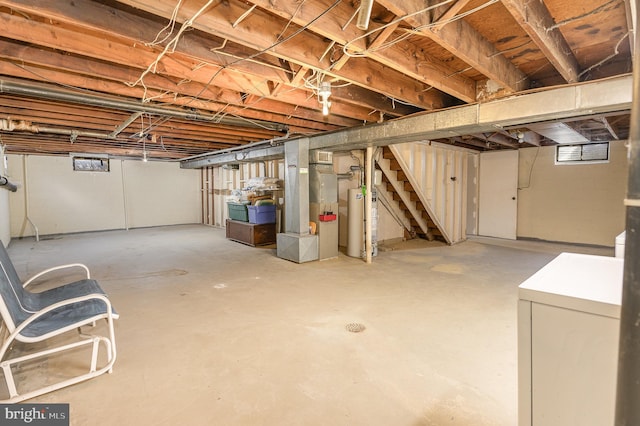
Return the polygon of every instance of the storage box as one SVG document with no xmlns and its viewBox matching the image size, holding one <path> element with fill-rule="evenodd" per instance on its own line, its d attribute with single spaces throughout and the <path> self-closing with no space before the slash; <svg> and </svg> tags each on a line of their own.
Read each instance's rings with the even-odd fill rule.
<svg viewBox="0 0 640 426">
<path fill-rule="evenodd" d="M 275 224 L 253 224 L 231 220 L 226 220 L 226 236 L 228 239 L 252 246 L 256 246 L 272 244 L 276 243 L 276 239 Z"/>
<path fill-rule="evenodd" d="M 254 206 L 250 205 L 247 206 L 248 210 L 249 223 L 256 224 L 267 224 L 276 222 L 276 205 L 266 205 Z"/>
<path fill-rule="evenodd" d="M 320 214 L 319 216 L 319 220 L 322 222 L 327 222 L 334 221 L 337 219 L 337 215 L 332 213 L 327 213 L 323 214 Z"/>
<path fill-rule="evenodd" d="M 229 218 L 233 220 L 248 222 L 249 218 L 247 209 L 247 205 L 239 203 L 228 203 L 228 208 Z"/>
</svg>

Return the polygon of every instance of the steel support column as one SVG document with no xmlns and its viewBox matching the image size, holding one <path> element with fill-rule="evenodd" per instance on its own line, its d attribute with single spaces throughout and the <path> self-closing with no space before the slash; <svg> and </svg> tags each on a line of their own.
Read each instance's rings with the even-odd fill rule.
<svg viewBox="0 0 640 426">
<path fill-rule="evenodd" d="M 286 201 L 285 212 L 285 232 L 277 234 L 277 256 L 289 260 L 299 263 L 318 259 L 318 236 L 309 234 L 309 138 L 302 138 L 284 143 L 285 164 L 285 197 Z"/>
<path fill-rule="evenodd" d="M 638 57 L 640 44 L 636 37 L 634 54 L 633 103 L 631 113 L 631 126 L 629 138 L 629 174 L 626 204 L 627 208 L 626 217 L 626 232 L 622 302 L 620 322 L 620 331 L 615 426 L 635 426 L 640 424 L 640 353 L 640 199 L 640 73 Z M 636 23 L 638 12 L 636 8 Z"/>
</svg>

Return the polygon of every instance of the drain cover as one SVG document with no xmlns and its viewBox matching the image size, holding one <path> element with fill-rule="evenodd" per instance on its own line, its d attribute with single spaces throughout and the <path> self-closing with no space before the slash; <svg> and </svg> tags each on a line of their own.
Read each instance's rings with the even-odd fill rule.
<svg viewBox="0 0 640 426">
<path fill-rule="evenodd" d="M 357 333 L 364 331 L 366 327 L 362 324 L 358 323 L 350 323 L 346 325 L 346 330 L 350 332 Z"/>
</svg>

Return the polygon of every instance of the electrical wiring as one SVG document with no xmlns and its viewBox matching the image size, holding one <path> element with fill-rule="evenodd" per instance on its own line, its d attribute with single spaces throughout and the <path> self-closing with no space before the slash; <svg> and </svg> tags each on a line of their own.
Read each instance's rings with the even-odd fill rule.
<svg viewBox="0 0 640 426">
<path fill-rule="evenodd" d="M 530 188 L 532 175 L 533 170 L 540 150 L 540 146 L 538 146 L 533 160 L 530 166 L 528 176 L 528 180 L 526 186 L 524 186 L 518 187 L 518 190 L 521 190 Z"/>
<path fill-rule="evenodd" d="M 328 13 L 339 4 L 341 0 L 337 0 L 324 12 L 307 24 L 285 38 L 282 37 L 290 25 L 296 15 L 306 0 L 303 0 L 292 17 L 276 39 L 272 45 L 247 57 L 238 59 L 220 67 L 218 69 L 200 91 L 189 100 L 184 106 L 187 106 L 200 98 L 219 74 L 225 69 L 241 62 L 253 59 L 260 55 L 265 53 L 299 34 L 320 18 Z M 163 50 L 141 75 L 136 82 L 130 83 L 126 83 L 129 87 L 133 87 L 139 84 L 142 85 L 144 91 L 142 101 L 148 102 L 153 99 L 147 97 L 148 89 L 144 82 L 144 78 L 147 74 L 156 72 L 157 66 L 162 58 L 168 53 L 174 52 L 181 35 L 189 28 L 193 26 L 194 21 L 217 0 L 209 0 L 206 4 L 195 13 L 192 17 L 185 21 L 178 32 L 165 47 Z M 156 45 L 166 41 L 173 32 L 177 15 L 183 0 L 180 0 L 173 11 L 169 24 L 162 29 L 157 35 L 155 40 L 147 45 Z M 225 115 L 230 115 L 245 120 L 250 123 L 257 124 L 251 120 L 234 114 L 222 113 L 229 105 L 228 103 L 224 108 L 216 113 L 216 115 L 221 114 L 221 120 Z M 159 40 L 161 34 L 166 31 L 170 33 L 164 38 Z M 158 96 L 166 95 L 169 92 L 166 92 Z"/>
<path fill-rule="evenodd" d="M 578 78 L 580 78 L 592 70 L 602 65 L 619 54 L 619 48 L 623 40 L 625 40 L 630 34 L 630 32 L 625 33 L 622 37 L 617 43 L 614 49 L 614 53 L 608 56 L 597 63 L 591 66 L 579 73 Z"/>
<path fill-rule="evenodd" d="M 349 52 L 349 46 L 362 39 L 364 39 L 392 25 L 394 25 L 406 19 L 426 12 L 436 8 L 447 4 L 457 0 L 445 0 L 437 4 L 424 8 L 412 13 L 399 17 L 392 21 L 355 38 L 346 43 L 343 47 L 343 53 L 350 57 L 365 57 L 367 50 L 360 52 Z M 411 35 L 407 35 L 405 38 L 409 37 Z"/>
<path fill-rule="evenodd" d="M 73 90 L 80 91 L 91 94 L 97 93 L 91 90 L 62 83 L 52 80 L 52 79 L 40 74 L 25 66 L 14 62 L 9 63 L 13 65 L 22 70 L 30 73 L 45 81 L 58 85 L 58 86 L 68 88 Z"/>
<path fill-rule="evenodd" d="M 499 51 L 488 57 L 491 58 L 516 50 L 520 49 L 527 45 L 532 43 L 534 41 L 530 39 L 530 40 L 517 46 L 505 49 L 506 50 Z"/>
<path fill-rule="evenodd" d="M 194 21 L 212 5 L 216 0 L 208 0 L 206 4 L 199 9 L 193 16 L 184 22 L 178 32 L 164 48 L 162 51 L 140 76 L 135 82 L 131 83 L 127 82 L 126 84 L 130 87 L 134 87 L 140 84 L 143 86 L 144 91 L 143 100 L 142 98 L 143 103 L 150 101 L 146 99 L 147 87 L 143 81 L 145 76 L 150 73 L 156 73 L 158 64 L 167 53 L 173 53 L 181 36 L 187 29 L 193 25 Z M 174 15 L 177 15 L 177 9 L 174 9 Z"/>
<path fill-rule="evenodd" d="M 177 18 L 178 12 L 183 0 L 179 0 L 174 9 L 168 24 L 162 29 L 158 32 L 154 40 L 149 43 L 145 43 L 145 45 L 150 46 L 154 46 L 162 43 L 167 40 L 174 30 Z M 163 32 L 167 32 L 167 35 L 163 38 L 159 40 L 160 36 Z"/>
<path fill-rule="evenodd" d="M 285 26 L 276 39 L 276 41 L 280 40 L 284 34 L 291 24 L 293 20 L 300 10 L 306 1 L 307 0 L 302 0 L 290 18 Z"/>
<path fill-rule="evenodd" d="M 190 103 L 199 99 L 201 95 L 205 92 L 218 75 L 225 69 L 244 61 L 253 59 L 292 39 L 293 38 L 304 31 L 318 20 L 329 13 L 332 10 L 341 2 L 341 0 L 337 0 L 323 12 L 313 19 L 308 23 L 297 30 L 287 37 L 278 39 L 271 45 L 244 58 L 240 58 L 221 67 L 211 76 L 209 80 L 200 91 L 200 92 L 193 96 L 190 101 L 185 104 L 185 106 L 189 105 Z M 280 33 L 284 35 L 284 30 Z M 237 116 L 237 118 L 242 118 L 244 117 Z M 252 121 L 247 119 L 248 123 Z M 293 19 L 293 15 L 291 19 Z"/>
<path fill-rule="evenodd" d="M 386 42 L 373 49 L 356 50 L 350 51 L 350 46 L 360 40 L 369 37 L 377 32 L 381 31 L 390 26 L 400 22 L 416 15 L 424 13 L 452 2 L 453 0 L 445 0 L 441 2 L 403 16 L 396 19 L 384 25 L 355 38 L 344 45 L 343 50 L 344 54 L 350 57 L 365 57 L 370 53 L 386 49 L 405 40 L 413 35 L 419 35 L 422 30 L 428 29 L 437 26 L 441 26 L 461 19 L 500 1 L 498 0 L 490 0 L 466 12 L 456 15 L 445 21 L 436 21 L 431 23 L 416 27 L 388 42 Z"/>
<path fill-rule="evenodd" d="M 611 4 L 619 2 L 624 2 L 624 0 L 611 0 L 606 3 L 592 10 L 581 15 L 564 20 L 553 25 L 546 29 L 547 32 L 551 31 L 555 29 L 570 23 L 598 13 L 602 11 Z"/>
</svg>

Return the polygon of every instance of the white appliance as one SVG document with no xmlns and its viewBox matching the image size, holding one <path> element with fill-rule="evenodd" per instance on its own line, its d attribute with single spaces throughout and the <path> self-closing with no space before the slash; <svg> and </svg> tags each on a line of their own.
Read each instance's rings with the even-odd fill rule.
<svg viewBox="0 0 640 426">
<path fill-rule="evenodd" d="M 618 235 L 615 239 L 615 257 L 618 258 L 624 258 L 625 246 L 626 235 L 626 231 L 623 231 L 622 233 Z"/>
<path fill-rule="evenodd" d="M 518 356 L 519 426 L 614 426 L 620 308 L 623 276 L 623 259 L 611 257 L 562 253 L 519 286 L 518 314 Z"/>
</svg>

